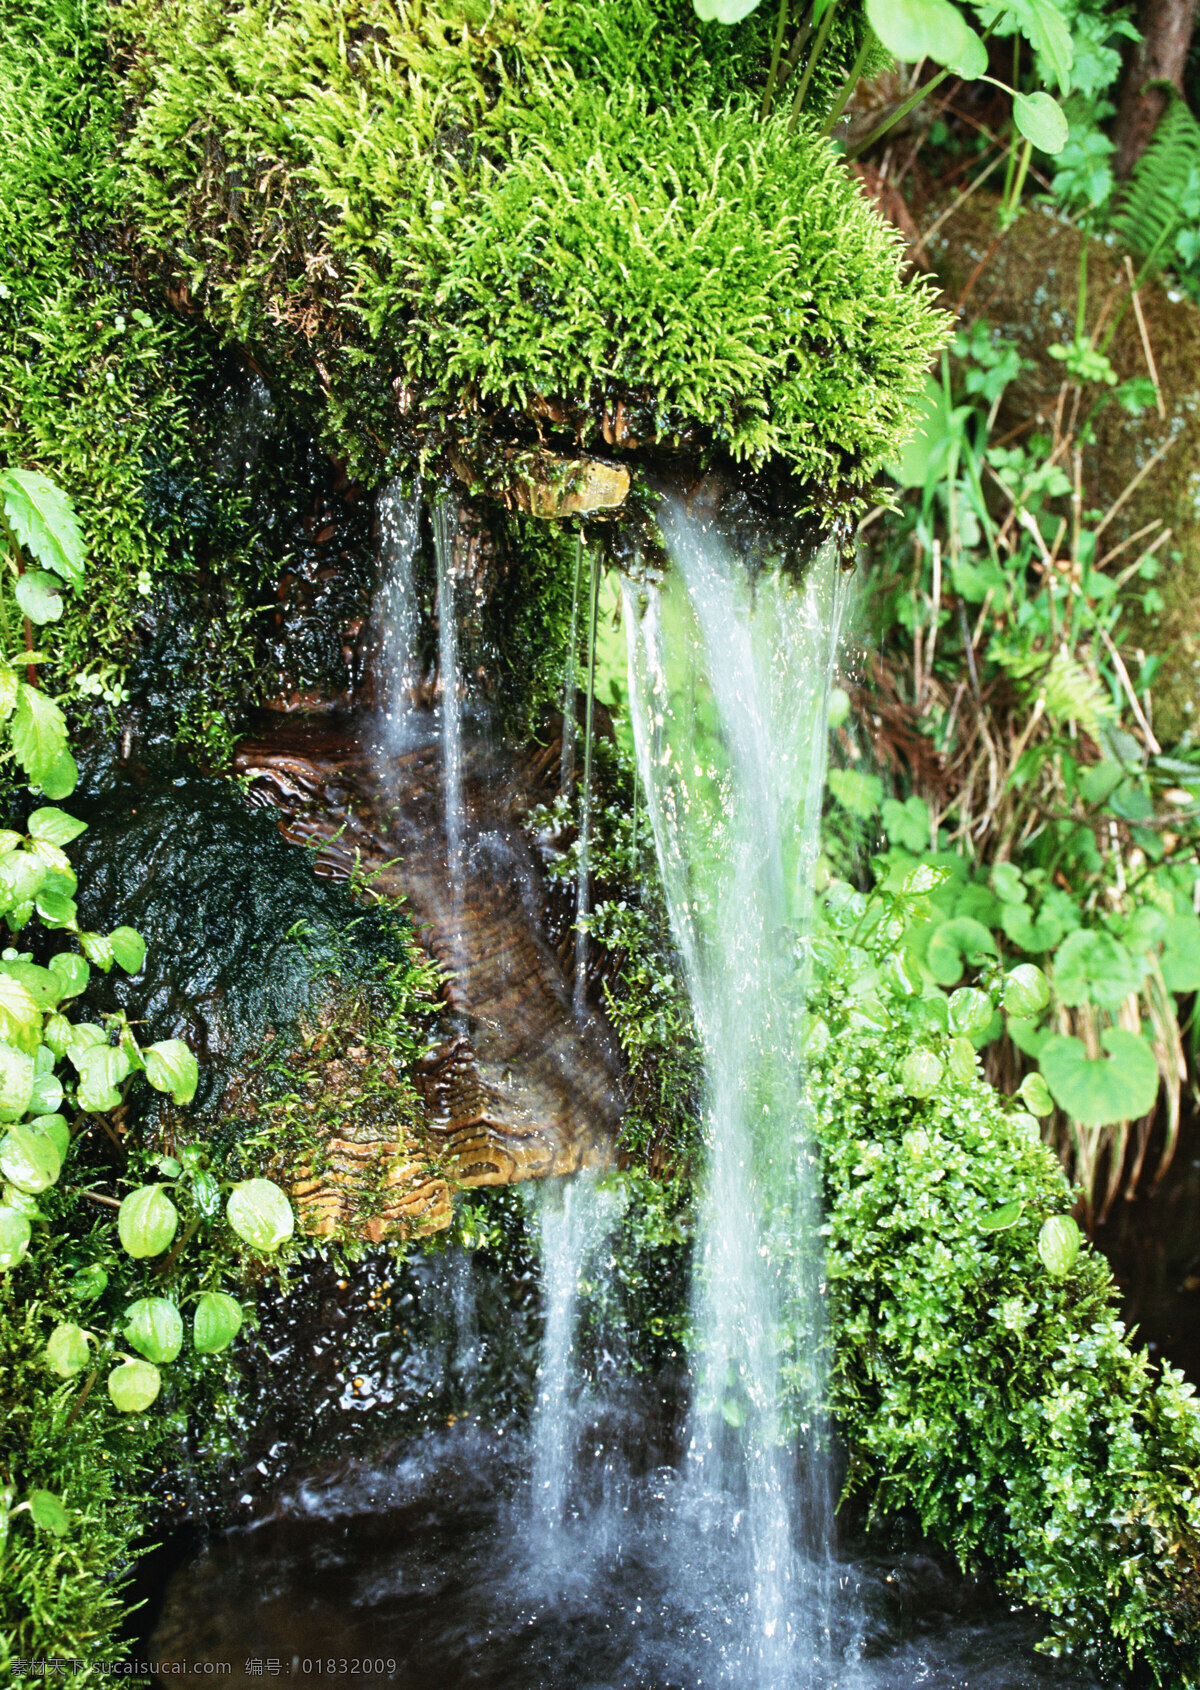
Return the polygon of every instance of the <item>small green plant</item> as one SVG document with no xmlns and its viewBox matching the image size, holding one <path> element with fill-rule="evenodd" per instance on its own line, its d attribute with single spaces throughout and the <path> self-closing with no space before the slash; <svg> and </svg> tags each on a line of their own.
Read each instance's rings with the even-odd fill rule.
<svg viewBox="0 0 1200 1690">
<path fill-rule="evenodd" d="M 1157 664 L 1122 656 L 1124 616 L 1131 594 L 1152 606 L 1164 532 L 1157 523 L 1128 546 L 1105 538 L 1112 512 L 1087 511 L 1069 469 L 1101 403 L 1142 405 L 1150 395 L 1129 383 L 1112 389 L 1106 361 L 1080 327 L 1073 345 L 1062 349 L 1065 374 L 1058 434 L 993 445 L 990 429 L 1021 364 L 1014 348 L 980 324 L 958 339 L 931 405 L 926 439 L 901 469 L 916 494 L 877 563 L 880 643 L 875 695 L 884 708 L 879 753 L 909 775 L 889 797 L 884 779 L 855 761 L 831 774 L 830 860 L 851 871 L 864 846 L 879 884 L 894 890 L 921 860 L 945 873 L 913 952 L 921 977 L 949 989 L 997 959 L 1036 962 L 1051 981 L 1046 1005 L 975 1035 L 994 1077 L 1010 1087 L 1035 1063 L 1052 1099 L 1047 1122 L 1066 1161 L 1101 1210 L 1142 1172 L 1156 1099 L 1163 1098 L 1167 1128 L 1161 1167 L 1172 1155 L 1179 1119 L 1187 1005 L 1200 980 L 1200 922 L 1195 914 L 1196 848 L 1200 841 L 1200 770 L 1188 751 L 1167 755 L 1152 732 L 1150 688 Z M 860 750 L 845 727 L 839 738 L 846 753 Z"/>
</svg>

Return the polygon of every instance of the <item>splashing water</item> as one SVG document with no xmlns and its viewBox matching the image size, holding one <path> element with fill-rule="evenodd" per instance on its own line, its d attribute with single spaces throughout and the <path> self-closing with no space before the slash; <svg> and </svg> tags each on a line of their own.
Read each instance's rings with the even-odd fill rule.
<svg viewBox="0 0 1200 1690">
<path fill-rule="evenodd" d="M 420 681 L 420 609 L 415 576 L 415 565 L 420 543 L 419 521 L 420 499 L 417 493 L 406 496 L 400 478 L 395 478 L 380 492 L 377 508 L 380 531 L 380 559 L 382 579 L 375 612 L 379 638 L 380 723 L 380 749 L 387 762 L 413 747 L 422 737 L 413 696 Z"/>
<path fill-rule="evenodd" d="M 453 914 L 452 961 L 461 997 L 466 998 L 468 962 L 463 932 L 464 886 L 464 804 L 462 690 L 459 658 L 454 559 L 459 524 L 456 512 L 444 501 L 435 506 L 433 525 L 437 576 L 437 605 L 444 820 L 448 872 Z"/>
<path fill-rule="evenodd" d="M 600 1184 L 593 1173 L 582 1173 L 569 1179 L 537 1182 L 535 1201 L 540 1235 L 545 1322 L 537 1399 L 532 1427 L 531 1512 L 540 1560 L 562 1570 L 577 1450 L 586 1418 L 585 1388 L 579 1342 L 581 1283 L 596 1255 L 611 1234 L 619 1218 L 620 1202 L 616 1192 Z"/>
<path fill-rule="evenodd" d="M 688 1486 L 698 1517 L 725 1531 L 734 1507 L 738 1576 L 745 1587 L 742 1682 L 765 1690 L 819 1683 L 827 1644 L 831 1502 L 824 1450 L 820 1219 L 816 1159 L 805 1132 L 805 1100 L 797 1048 L 805 985 L 804 943 L 816 856 L 831 670 L 845 597 L 844 579 L 831 550 L 816 558 L 802 588 L 777 572 L 752 577 L 719 537 L 668 501 L 660 518 L 673 569 L 660 589 L 624 588 L 635 743 L 672 924 L 682 956 L 705 1063 L 707 1174 L 700 1200 L 693 1305 L 694 1355 Z M 793 1446 L 803 1451 L 803 1477 L 797 1478 Z"/>
</svg>

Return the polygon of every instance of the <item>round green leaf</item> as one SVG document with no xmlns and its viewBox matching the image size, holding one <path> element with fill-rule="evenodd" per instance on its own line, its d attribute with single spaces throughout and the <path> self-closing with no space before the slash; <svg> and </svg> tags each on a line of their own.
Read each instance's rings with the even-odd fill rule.
<svg viewBox="0 0 1200 1690">
<path fill-rule="evenodd" d="M 220 1187 L 212 1174 L 205 1171 L 199 1171 L 193 1176 L 192 1193 L 196 1206 L 203 1217 L 211 1219 L 218 1213 L 220 1205 Z"/>
<path fill-rule="evenodd" d="M 15 1053 L 31 1053 L 41 1041 L 42 1015 L 25 985 L 8 976 L 0 974 L 0 1036 Z M 19 1097 L 21 1083 L 19 1065 L 8 1075 L 0 1075 L 0 1119 L 12 1119 L 24 1112 L 25 1107 L 9 1101 L 9 1087 L 14 1086 Z M 32 1085 L 32 1068 L 27 1082 Z"/>
<path fill-rule="evenodd" d="M 935 1092 L 942 1079 L 943 1069 L 941 1061 L 933 1052 L 926 1049 L 909 1051 L 902 1062 L 900 1078 L 905 1094 L 915 1098 L 927 1098 Z"/>
<path fill-rule="evenodd" d="M 257 1249 L 271 1253 L 293 1234 L 294 1218 L 290 1203 L 278 1185 L 267 1179 L 257 1178 L 237 1184 L 230 1194 L 226 1208 L 227 1218 L 236 1233 Z"/>
<path fill-rule="evenodd" d="M 67 1055 L 73 1030 L 70 1022 L 64 1016 L 55 1013 L 45 1019 L 42 1031 L 43 1041 L 57 1059 L 61 1059 Z"/>
<path fill-rule="evenodd" d="M 988 56 L 985 44 L 981 37 L 964 22 L 962 44 L 944 61 L 948 67 L 965 80 L 972 81 L 986 74 L 988 66 Z"/>
<path fill-rule="evenodd" d="M 59 1113 L 44 1113 L 36 1117 L 27 1124 L 34 1129 L 41 1130 L 50 1138 L 58 1152 L 60 1160 L 65 1160 L 70 1143 L 70 1129 L 65 1117 Z"/>
<path fill-rule="evenodd" d="M 1028 899 L 1023 877 L 1018 869 L 1012 863 L 1000 862 L 993 867 L 990 878 L 993 890 L 1003 904 L 1022 905 Z"/>
<path fill-rule="evenodd" d="M 1193 914 L 1169 917 L 1164 924 L 1164 945 L 1161 964 L 1164 983 L 1172 992 L 1191 992 L 1200 990 L 1200 920 Z"/>
<path fill-rule="evenodd" d="M 198 1065 L 194 1055 L 185 1042 L 178 1038 L 153 1043 L 144 1053 L 146 1077 L 155 1089 L 169 1093 L 176 1104 L 187 1104 L 194 1097 L 198 1082 Z"/>
<path fill-rule="evenodd" d="M 969 1038 L 956 1037 L 951 1040 L 949 1052 L 948 1066 L 952 1078 L 961 1084 L 966 1084 L 976 1076 L 976 1055 L 974 1047 Z"/>
<path fill-rule="evenodd" d="M 97 1264 L 92 1264 L 73 1275 L 68 1288 L 72 1297 L 81 1302 L 89 1302 L 100 1296 L 107 1287 L 108 1276 L 104 1269 Z"/>
<path fill-rule="evenodd" d="M 41 570 L 27 570 L 18 579 L 15 585 L 15 596 L 19 607 L 34 625 L 42 625 L 59 620 L 63 611 L 63 601 L 59 590 L 60 583 L 57 577 Z"/>
<path fill-rule="evenodd" d="M 950 1023 L 955 1033 L 969 1039 L 987 1031 L 994 1012 L 991 997 L 986 993 L 975 988 L 965 987 L 952 992 L 949 1002 Z"/>
<path fill-rule="evenodd" d="M 54 758 L 40 783 L 43 792 L 46 797 L 55 800 L 66 798 L 75 790 L 78 780 L 78 769 L 72 754 L 66 744 Z"/>
<path fill-rule="evenodd" d="M 243 1312 L 239 1303 L 227 1294 L 209 1291 L 202 1294 L 196 1304 L 193 1327 L 194 1344 L 197 1351 L 204 1354 L 215 1353 L 225 1349 L 235 1338 L 242 1324 Z"/>
<path fill-rule="evenodd" d="M 15 980 L 26 988 L 39 1011 L 51 1010 L 57 1007 L 61 996 L 61 983 L 57 975 L 49 969 L 27 962 L 11 961 L 0 963 L 0 975 L 8 979 Z"/>
<path fill-rule="evenodd" d="M 1043 971 L 1034 964 L 1020 964 L 1009 972 L 1005 979 L 1002 992 L 1002 1003 L 1005 1010 L 1010 1016 L 1026 1019 L 1039 1015 L 1048 1003 L 1050 995 L 1049 984 Z"/>
<path fill-rule="evenodd" d="M 121 926 L 112 931 L 108 936 L 114 959 L 121 968 L 131 974 L 139 973 L 144 962 L 146 951 L 146 943 L 142 936 L 133 928 L 126 926 Z"/>
<path fill-rule="evenodd" d="M 178 1225 L 178 1214 L 164 1187 L 156 1184 L 143 1186 L 132 1192 L 122 1201 L 118 1214 L 118 1231 L 121 1242 L 128 1254 L 136 1258 L 147 1258 L 160 1254 L 171 1243 Z"/>
<path fill-rule="evenodd" d="M 36 1195 L 50 1188 L 58 1179 L 62 1165 L 62 1157 L 54 1141 L 47 1132 L 30 1124 L 12 1126 L 0 1142 L 0 1174 L 19 1190 Z"/>
<path fill-rule="evenodd" d="M 1053 1099 L 1042 1075 L 1035 1072 L 1026 1075 L 1019 1089 L 1019 1095 L 1033 1115 L 1044 1118 L 1050 1114 L 1054 1107 Z"/>
<path fill-rule="evenodd" d="M 161 1296 L 137 1299 L 126 1311 L 125 1335 L 132 1347 L 148 1360 L 158 1364 L 169 1363 L 178 1356 L 183 1343 L 183 1326 L 177 1306 Z"/>
<path fill-rule="evenodd" d="M 1053 1277 L 1063 1277 L 1070 1272 L 1078 1256 L 1081 1244 L 1081 1236 L 1078 1226 L 1070 1216 L 1058 1215 L 1046 1220 L 1040 1231 L 1037 1243 L 1038 1254 L 1047 1270 Z"/>
<path fill-rule="evenodd" d="M 64 1322 L 56 1326 L 46 1346 L 47 1365 L 52 1372 L 63 1378 L 73 1377 L 86 1367 L 89 1357 L 87 1338 L 84 1330 L 74 1323 Z"/>
<path fill-rule="evenodd" d="M 56 1075 L 49 1071 L 35 1073 L 28 1109 L 47 1116 L 58 1110 L 63 1098 L 63 1087 Z"/>
<path fill-rule="evenodd" d="M 1145 961 L 1133 957 L 1123 944 L 1108 933 L 1097 929 L 1078 929 L 1067 936 L 1054 955 L 1053 972 L 1055 990 L 1062 1003 L 1073 1006 L 1088 1002 L 1114 1011 L 1123 1000 L 1139 989 L 1145 973 Z"/>
<path fill-rule="evenodd" d="M 1022 1200 L 1013 1200 L 981 1218 L 978 1223 L 979 1230 L 986 1233 L 998 1232 L 1009 1229 L 1016 1224 L 1020 1217 L 1024 1206 Z"/>
<path fill-rule="evenodd" d="M 0 1207 L 0 1271 L 8 1271 L 20 1263 L 27 1253 L 31 1239 L 31 1224 L 28 1216 L 5 1204 Z"/>
<path fill-rule="evenodd" d="M 120 1106 L 121 1101 L 120 1084 L 128 1076 L 130 1065 L 126 1053 L 120 1048 L 102 1044 L 93 1044 L 81 1052 L 77 1060 L 79 1079 L 76 1095 L 77 1106 L 86 1111 L 102 1113 Z"/>
<path fill-rule="evenodd" d="M 971 917 L 956 917 L 939 925 L 931 935 L 926 954 L 926 961 L 936 980 L 943 986 L 954 986 L 960 980 L 965 967 L 977 964 L 980 959 L 995 957 L 996 945 L 989 930 Z"/>
<path fill-rule="evenodd" d="M 1053 949 L 1063 937 L 1063 925 L 1053 911 L 1044 909 L 1034 918 L 1027 903 L 1005 903 L 1000 914 L 1000 924 L 1007 937 L 1023 951 L 1038 953 Z"/>
<path fill-rule="evenodd" d="M 33 1521 L 40 1528 L 58 1537 L 64 1536 L 70 1529 L 70 1518 L 59 1497 L 48 1490 L 37 1489 L 29 1492 L 27 1499 Z"/>
<path fill-rule="evenodd" d="M 740 21 L 756 9 L 761 0 L 693 0 L 695 12 L 702 21 L 714 21 L 729 26 Z"/>
<path fill-rule="evenodd" d="M 89 964 L 83 956 L 73 952 L 59 952 L 49 960 L 48 968 L 58 979 L 60 1001 L 80 995 L 87 987 L 90 977 Z"/>
<path fill-rule="evenodd" d="M 1153 1107 L 1159 1088 L 1159 1073 L 1154 1053 L 1145 1039 L 1124 1029 L 1108 1028 L 1102 1035 L 1102 1042 L 1110 1056 L 1091 1059 L 1079 1039 L 1056 1035 L 1046 1040 L 1040 1051 L 1040 1068 L 1053 1099 L 1070 1117 L 1084 1125 L 1099 1126 L 1143 1116 Z"/>
<path fill-rule="evenodd" d="M 154 1402 L 161 1388 L 161 1377 L 156 1366 L 146 1361 L 131 1360 L 115 1368 L 108 1376 L 107 1387 L 115 1408 L 122 1413 L 135 1413 L 143 1411 Z"/>
<path fill-rule="evenodd" d="M 1013 111 L 1014 121 L 1020 133 L 1041 151 L 1053 155 L 1061 153 L 1069 136 L 1069 124 L 1061 108 L 1052 96 L 1043 91 L 1028 95 L 1018 93 L 1014 95 Z"/>
<path fill-rule="evenodd" d="M 946 0 L 867 0 L 867 16 L 873 30 L 883 45 L 900 60 L 912 63 L 926 57 L 946 66 L 970 52 L 967 40 L 968 28 L 961 14 Z"/>
</svg>

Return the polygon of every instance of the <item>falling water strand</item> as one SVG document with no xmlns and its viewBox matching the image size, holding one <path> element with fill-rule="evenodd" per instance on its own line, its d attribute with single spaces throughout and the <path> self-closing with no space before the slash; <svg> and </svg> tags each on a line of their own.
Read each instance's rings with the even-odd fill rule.
<svg viewBox="0 0 1200 1690">
<path fill-rule="evenodd" d="M 578 613 L 584 548 L 582 528 L 577 534 L 574 566 L 569 636 L 564 665 L 563 719 L 560 771 L 560 791 L 569 793 L 574 780 L 577 730 L 576 715 L 578 625 Z"/>
<path fill-rule="evenodd" d="M 579 1343 L 581 1281 L 590 1261 L 609 1235 L 618 1218 L 618 1202 L 613 1192 L 600 1184 L 595 1174 L 586 1172 L 567 1179 L 538 1181 L 535 1198 L 540 1236 L 545 1324 L 533 1427 L 532 1460 L 532 1521 L 539 1553 L 550 1565 L 561 1559 L 578 1447 L 585 1416 L 585 1389 Z"/>
<path fill-rule="evenodd" d="M 437 575 L 437 600 L 445 834 L 451 895 L 453 906 L 453 962 L 459 978 L 459 992 L 465 997 L 465 957 L 462 941 L 464 804 L 463 791 L 462 710 L 454 571 L 453 567 L 458 525 L 456 514 L 446 502 L 439 502 L 434 511 L 434 533 Z"/>
<path fill-rule="evenodd" d="M 582 1015 L 585 1007 L 587 984 L 587 946 L 586 919 L 589 909 L 590 843 L 595 675 L 600 569 L 599 550 L 593 545 L 590 554 L 590 606 L 584 746 L 584 765 L 581 798 L 576 909 L 576 937 L 573 1006 L 577 1017 Z"/>
<path fill-rule="evenodd" d="M 624 587 L 631 695 L 638 762 L 670 914 L 705 1059 L 706 1169 L 697 1218 L 688 1486 L 699 1518 L 734 1520 L 736 1597 L 745 1620 L 736 1679 L 749 1690 L 795 1690 L 828 1682 L 825 1644 L 831 1595 L 828 1550 L 831 1510 L 825 1445 L 818 1170 L 807 1132 L 804 1089 L 795 1054 L 804 999 L 806 938 L 816 857 L 831 672 L 845 589 L 831 548 L 814 559 L 801 588 L 781 573 L 762 572 L 752 585 L 744 562 L 674 503 L 665 504 L 660 522 L 673 566 L 661 588 Z M 788 1448 L 805 1453 L 802 1478 Z"/>
<path fill-rule="evenodd" d="M 396 756 L 409 749 L 414 739 L 414 695 L 420 680 L 420 610 L 415 577 L 415 563 L 419 548 L 420 497 L 416 492 L 406 495 L 400 477 L 386 484 L 378 498 L 377 511 L 380 531 L 379 554 L 382 578 L 375 613 L 378 636 L 379 722 L 380 751 L 386 768 Z"/>
</svg>

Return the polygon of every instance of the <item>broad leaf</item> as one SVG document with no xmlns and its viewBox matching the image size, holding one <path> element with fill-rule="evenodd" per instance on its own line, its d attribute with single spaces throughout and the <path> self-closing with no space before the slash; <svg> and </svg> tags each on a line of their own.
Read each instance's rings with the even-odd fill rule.
<svg viewBox="0 0 1200 1690">
<path fill-rule="evenodd" d="M 988 994 L 974 988 L 964 987 L 954 991 L 949 1000 L 949 1013 L 951 1026 L 954 1032 L 968 1039 L 978 1036 L 986 1032 L 991 1023 L 994 1012 L 992 1000 Z"/>
<path fill-rule="evenodd" d="M 851 769 L 831 769 L 827 777 L 829 788 L 839 805 L 860 819 L 869 819 L 878 811 L 883 790 L 881 781 L 878 777 Z"/>
<path fill-rule="evenodd" d="M 90 968 L 85 958 L 74 952 L 59 952 L 49 960 L 48 968 L 58 979 L 60 987 L 60 1001 L 80 995 L 87 987 L 90 976 Z"/>
<path fill-rule="evenodd" d="M 76 586 L 82 585 L 86 550 L 70 496 L 40 472 L 8 467 L 0 472 L 0 501 L 6 518 L 18 541 L 41 565 Z"/>
<path fill-rule="evenodd" d="M 31 623 L 41 626 L 61 619 L 63 611 L 63 600 L 59 591 L 60 582 L 58 577 L 41 570 L 30 570 L 19 576 L 15 586 L 15 595 L 18 606 Z"/>
<path fill-rule="evenodd" d="M 1019 21 L 1022 29 L 1054 75 L 1063 94 L 1069 93 L 1074 59 L 1074 44 L 1066 17 L 1051 0 L 1007 0 L 1009 8 Z"/>
<path fill-rule="evenodd" d="M 1200 990 L 1200 922 L 1194 914 L 1170 916 L 1165 923 L 1164 944 L 1161 966 L 1165 984 L 1172 992 L 1191 992 Z"/>
<path fill-rule="evenodd" d="M 1031 95 L 1018 94 L 1014 96 L 1013 109 L 1014 121 L 1021 134 L 1040 150 L 1053 156 L 1061 153 L 1069 137 L 1069 127 L 1066 117 L 1055 100 L 1048 93 L 1038 92 Z"/>
<path fill-rule="evenodd" d="M 290 1203 L 282 1190 L 271 1180 L 256 1178 L 235 1186 L 228 1199 L 226 1210 L 228 1220 L 239 1236 L 259 1250 L 273 1252 L 293 1234 L 294 1219 Z"/>
<path fill-rule="evenodd" d="M 134 1301 L 126 1311 L 125 1335 L 132 1347 L 148 1360 L 157 1364 L 169 1363 L 177 1357 L 182 1347 L 183 1337 L 182 1319 L 175 1304 L 162 1297 L 146 1297 Z"/>
<path fill-rule="evenodd" d="M 73 1377 L 86 1367 L 89 1357 L 86 1333 L 75 1323 L 65 1322 L 56 1326 L 47 1343 L 46 1351 L 47 1365 L 52 1372 L 63 1378 Z"/>
<path fill-rule="evenodd" d="M 115 962 L 130 975 L 139 973 L 143 965 L 146 952 L 146 944 L 144 939 L 134 928 L 127 926 L 120 926 L 107 935 Z"/>
<path fill-rule="evenodd" d="M 1013 1200 L 981 1218 L 978 1223 L 979 1230 L 983 1232 L 998 1232 L 1010 1229 L 1019 1221 L 1024 1207 L 1023 1200 Z"/>
<path fill-rule="evenodd" d="M 15 755 L 33 786 L 46 788 L 67 746 L 67 732 L 65 719 L 60 708 L 39 689 L 23 681 L 18 683 L 18 692 L 12 728 L 12 742 Z"/>
<path fill-rule="evenodd" d="M 1037 1243 L 1038 1254 L 1047 1270 L 1054 1277 L 1065 1277 L 1071 1270 L 1078 1256 L 1082 1240 L 1077 1224 L 1070 1216 L 1056 1215 L 1046 1220 L 1040 1231 Z"/>
<path fill-rule="evenodd" d="M 1055 1102 L 1072 1118 L 1087 1126 L 1102 1126 L 1145 1115 L 1154 1105 L 1159 1085 L 1158 1067 L 1151 1046 L 1140 1036 L 1119 1028 L 1108 1028 L 1101 1037 L 1109 1056 L 1090 1059 L 1080 1040 L 1059 1035 L 1050 1036 L 1040 1048 L 1040 1068 Z"/>
<path fill-rule="evenodd" d="M 128 1076 L 130 1065 L 126 1053 L 105 1043 L 93 1045 L 81 1052 L 77 1062 L 80 1077 L 76 1094 L 77 1106 L 84 1111 L 102 1113 L 118 1107 L 121 1101 L 120 1084 Z"/>
<path fill-rule="evenodd" d="M 195 1056 L 182 1040 L 172 1039 L 155 1043 L 146 1049 L 144 1056 L 146 1077 L 155 1089 L 169 1093 L 176 1104 L 187 1104 L 194 1097 L 198 1082 L 198 1066 Z"/>
<path fill-rule="evenodd" d="M 939 64 L 947 65 L 969 54 L 968 28 L 961 14 L 946 0 L 867 0 L 867 16 L 872 28 L 882 44 L 901 61 L 914 62 L 927 57 Z"/>
<path fill-rule="evenodd" d="M 0 1209 L 0 1272 L 9 1271 L 20 1263 L 27 1254 L 32 1234 L 29 1217 L 10 1206 L 4 1204 Z"/>
<path fill-rule="evenodd" d="M 943 923 L 931 935 L 926 954 L 927 963 L 936 980 L 943 986 L 955 986 L 961 978 L 965 967 L 976 964 L 978 959 L 995 957 L 995 943 L 989 931 L 977 921 L 966 917 L 959 917 Z"/>
<path fill-rule="evenodd" d="M 1022 950 L 1033 953 L 1046 952 L 1058 944 L 1063 935 L 1062 924 L 1052 910 L 1043 907 L 1035 919 L 1027 903 L 1007 902 L 1003 907 L 1000 918 L 1000 924 L 1007 937 Z"/>
<path fill-rule="evenodd" d="M 42 1072 L 35 1074 L 28 1107 L 29 1111 L 35 1111 L 40 1115 L 48 1115 L 58 1110 L 63 1098 L 63 1084 L 53 1072 Z"/>
<path fill-rule="evenodd" d="M 161 1374 L 151 1362 L 131 1360 L 115 1368 L 108 1377 L 107 1386 L 111 1400 L 119 1412 L 126 1413 L 141 1412 L 150 1406 L 157 1397 L 161 1388 Z"/>
<path fill-rule="evenodd" d="M 65 1160 L 70 1144 L 70 1128 L 64 1116 L 56 1111 L 36 1115 L 29 1125 L 46 1133 L 50 1138 L 58 1151 L 61 1160 Z M 39 1076 L 54 1078 L 50 1076 Z"/>
<path fill-rule="evenodd" d="M 27 1499 L 31 1517 L 37 1526 L 57 1537 L 63 1536 L 70 1530 L 70 1518 L 60 1498 L 49 1490 L 37 1489 L 29 1492 Z"/>
<path fill-rule="evenodd" d="M 130 1256 L 140 1259 L 157 1256 L 171 1243 L 178 1225 L 178 1214 L 163 1185 L 145 1185 L 131 1193 L 122 1201 L 118 1214 L 118 1232 L 122 1245 Z"/>
<path fill-rule="evenodd" d="M 1053 976 L 1055 992 L 1063 1004 L 1075 1006 L 1088 1002 L 1112 1011 L 1140 987 L 1145 971 L 1144 961 L 1133 957 L 1123 944 L 1105 931 L 1094 929 L 1079 929 L 1067 936 L 1053 956 Z"/>
<path fill-rule="evenodd" d="M 98 933 L 87 931 L 81 931 L 78 936 L 82 949 L 91 963 L 106 973 L 111 969 L 114 958 L 112 946 L 108 938 Z"/>
<path fill-rule="evenodd" d="M 71 751 L 65 745 L 41 783 L 42 791 L 47 798 L 55 801 L 66 798 L 75 790 L 78 780 L 78 770 Z"/>
<path fill-rule="evenodd" d="M 240 1304 L 232 1297 L 224 1293 L 208 1291 L 203 1293 L 198 1300 L 194 1315 L 193 1334 L 195 1350 L 202 1354 L 216 1353 L 226 1348 L 237 1335 L 243 1320 L 243 1312 Z"/>
<path fill-rule="evenodd" d="M 0 977 L 15 981 L 26 989 L 38 1011 L 52 1010 L 57 1007 L 61 997 L 61 983 L 57 975 L 49 969 L 30 963 L 14 961 L 0 963 Z"/>
<path fill-rule="evenodd" d="M 55 1142 L 48 1133 L 29 1124 L 12 1126 L 0 1141 L 0 1172 L 17 1190 L 36 1196 L 54 1185 L 61 1171 L 62 1157 Z"/>
<path fill-rule="evenodd" d="M 27 1111 L 31 1100 L 35 1070 L 33 1057 L 6 1041 L 0 1041 L 0 1121 L 18 1121 Z"/>
<path fill-rule="evenodd" d="M 34 840 L 41 840 L 61 848 L 70 843 L 87 830 L 88 824 L 53 806 L 46 806 L 37 809 L 30 814 L 28 821 L 28 833 Z"/>
<path fill-rule="evenodd" d="M 702 21 L 715 21 L 728 26 L 738 23 L 756 9 L 761 0 L 693 0 L 695 12 Z"/>
</svg>

